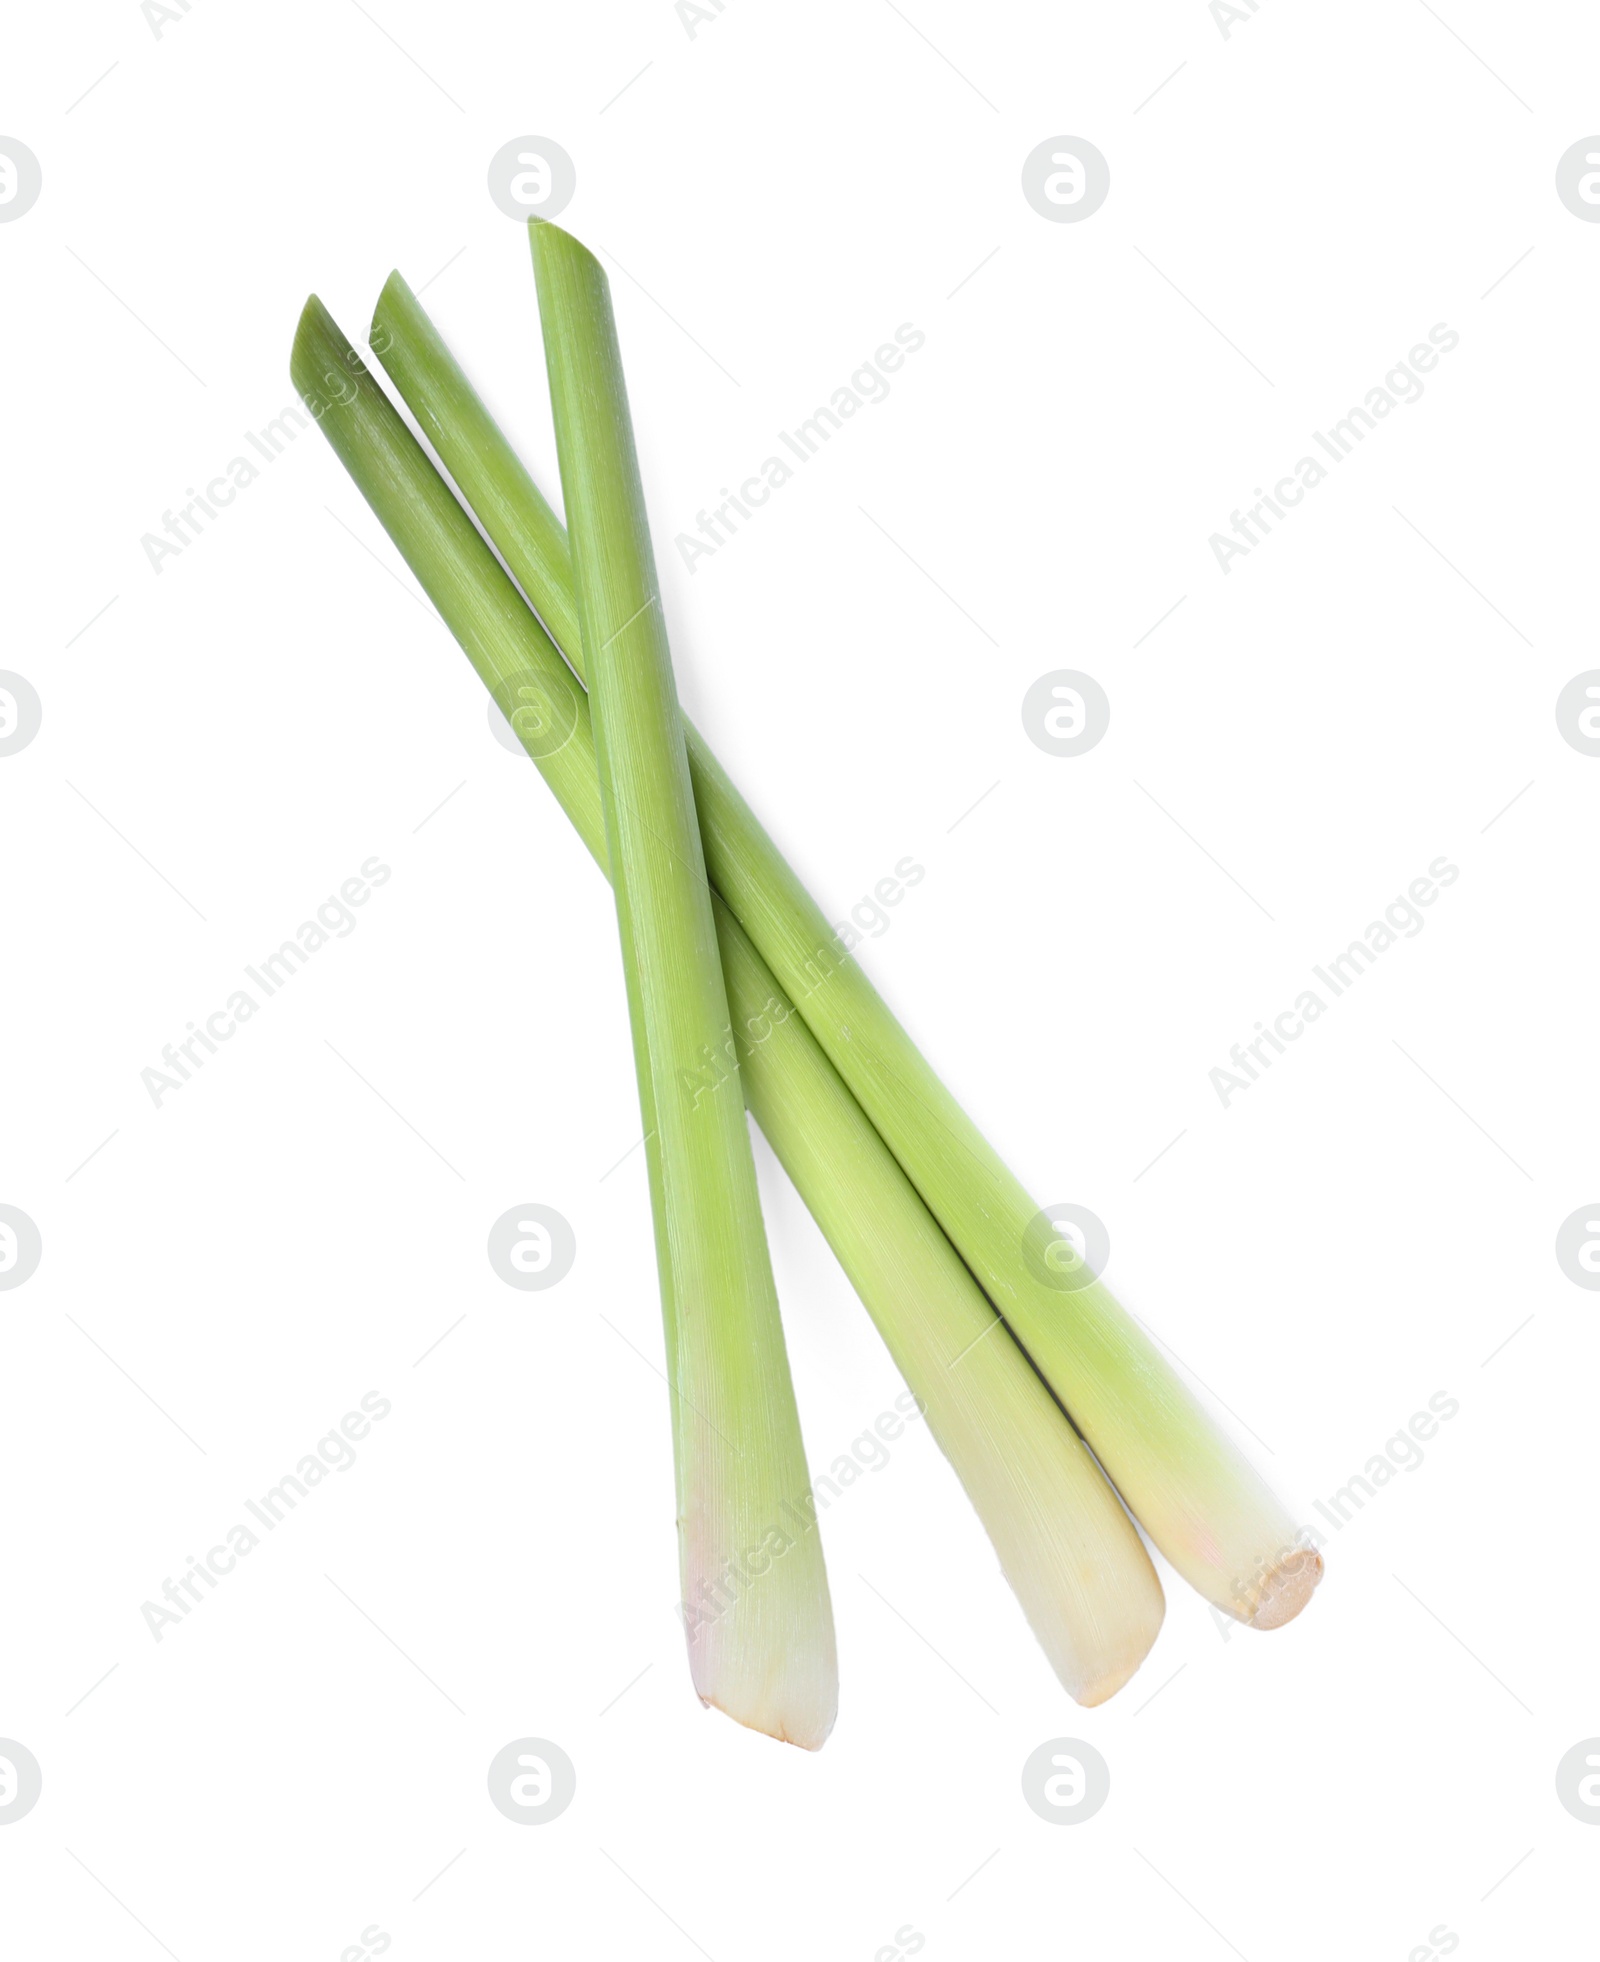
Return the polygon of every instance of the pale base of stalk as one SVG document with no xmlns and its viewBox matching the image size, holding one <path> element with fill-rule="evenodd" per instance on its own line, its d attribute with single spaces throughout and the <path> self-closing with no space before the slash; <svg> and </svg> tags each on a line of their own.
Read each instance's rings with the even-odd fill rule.
<svg viewBox="0 0 1600 1962">
<path fill-rule="evenodd" d="M 1149 1556 L 1118 1498 L 848 1090 L 720 897 L 714 907 L 749 1108 L 842 1264 L 915 1398 L 922 1420 L 962 1482 L 1032 1629 L 1063 1687 L 1079 1704 L 1102 1702 L 1131 1677 L 1154 1643 L 1164 1615 L 1164 1595 Z"/>
<path fill-rule="evenodd" d="M 831 1627 L 823 1633 L 810 1625 L 753 1633 L 749 1621 L 770 1607 L 761 1592 L 764 1575 L 756 1574 L 740 1585 L 748 1590 L 723 1615 L 689 1632 L 688 1654 L 692 1684 L 702 1704 L 727 1715 L 742 1726 L 804 1749 L 819 1750 L 831 1733 L 837 1712 L 838 1676 Z M 775 1558 L 804 1558 L 797 1545 Z M 725 1576 L 708 1572 L 703 1579 L 713 1585 Z M 781 1617 L 784 1603 L 773 1598 L 770 1605 Z M 694 1567 L 692 1550 L 687 1565 Z"/>
</svg>

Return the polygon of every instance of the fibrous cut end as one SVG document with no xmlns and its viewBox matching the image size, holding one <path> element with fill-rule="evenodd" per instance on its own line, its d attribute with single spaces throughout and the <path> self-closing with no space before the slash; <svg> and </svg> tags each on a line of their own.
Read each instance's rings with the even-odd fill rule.
<svg viewBox="0 0 1600 1962">
<path fill-rule="evenodd" d="M 1290 1552 L 1273 1567 L 1262 1582 L 1253 1612 L 1248 1618 L 1248 1625 L 1259 1630 L 1275 1629 L 1294 1619 L 1308 1603 L 1324 1572 L 1321 1554 L 1313 1549 L 1301 1548 Z"/>
</svg>

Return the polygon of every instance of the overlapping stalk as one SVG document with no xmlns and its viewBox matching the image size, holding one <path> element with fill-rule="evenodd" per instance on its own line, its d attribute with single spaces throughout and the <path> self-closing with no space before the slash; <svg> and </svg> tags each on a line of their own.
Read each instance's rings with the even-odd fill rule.
<svg viewBox="0 0 1600 1962">
<path fill-rule="evenodd" d="M 714 897 L 714 913 L 743 1086 L 750 1108 L 860 1296 L 996 1547 L 1003 1570 L 1063 1686 L 1082 1704 L 1098 1703 L 1127 1681 L 1152 1644 L 1163 1617 L 1160 1587 L 1141 1542 L 1099 1470 L 732 914 Z M 513 727 L 603 872 L 608 860 L 590 712 L 585 692 L 417 441 L 318 300 L 303 314 L 290 363 L 294 382 L 335 451 Z M 683 1605 L 691 1643 L 723 1617 L 730 1601 L 767 1585 L 757 1553 Z M 815 1511 L 809 1484 L 801 1482 L 770 1522 L 794 1539 Z M 566 565 L 565 535 L 552 518 L 561 562 Z M 565 622 L 576 638 L 569 590 Z"/>
<path fill-rule="evenodd" d="M 1145 1332 L 1099 1279 L 1063 1260 L 1054 1229 L 912 1043 L 687 719 L 686 742 L 709 876 L 985 1291 L 1065 1406 L 1154 1543 L 1202 1595 L 1258 1629 L 1279 1626 L 1301 1610 L 1321 1575 L 1321 1557 L 1300 1544 L 1292 1518 Z M 571 567 L 561 526 L 405 283 L 396 273 L 386 285 L 374 318 L 372 344 L 408 405 L 578 675 L 584 674 L 584 652 L 573 615 Z"/>
<path fill-rule="evenodd" d="M 780 1504 L 805 1482 L 805 1459 L 737 1073 L 718 1069 L 731 1025 L 607 278 L 595 258 L 565 231 L 537 224 L 531 235 L 611 870 L 617 909 L 650 1178 L 674 1413 L 683 1599 L 694 1600 L 748 1548 L 773 1554 Z M 763 1585 L 739 1595 L 689 1643 L 694 1680 L 703 1699 L 752 1726 L 815 1749 L 833 1727 L 838 1689 L 835 1637 L 819 1532 L 810 1531 L 772 1563 Z"/>
</svg>

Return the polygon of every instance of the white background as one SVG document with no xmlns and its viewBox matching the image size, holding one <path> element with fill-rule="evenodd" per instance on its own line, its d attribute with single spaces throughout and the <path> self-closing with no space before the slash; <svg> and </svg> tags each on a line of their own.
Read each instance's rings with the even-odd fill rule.
<svg viewBox="0 0 1600 1962">
<path fill-rule="evenodd" d="M 37 1957 L 315 1958 L 498 1955 L 995 1956 L 1384 1957 L 1569 1953 L 1591 1923 L 1595 1834 L 1556 1801 L 1557 1760 L 1600 1729 L 1591 1538 L 1597 1305 L 1555 1261 L 1558 1225 L 1595 1198 L 1595 826 L 1600 767 L 1560 739 L 1554 699 L 1595 656 L 1594 302 L 1600 235 L 1556 199 L 1556 159 L 1599 126 L 1600 31 L 1575 8 L 1265 3 L 1225 38 L 1201 0 L 1112 9 L 734 1 L 691 36 L 667 0 L 591 6 L 194 6 L 157 36 L 131 0 L 9 16 L 0 124 L 42 159 L 42 199 L 0 234 L 7 368 L 5 660 L 43 699 L 41 735 L 0 767 L 7 840 L 7 1112 L 0 1195 L 39 1223 L 43 1263 L 0 1307 L 5 1555 L 0 1730 L 40 1759 L 43 1799 L 0 1837 L 9 1949 Z M 566 224 L 608 253 L 684 698 L 826 906 L 838 916 L 909 852 L 928 870 L 866 962 L 1032 1190 L 1108 1222 L 1113 1286 L 1225 1402 L 1299 1519 L 1443 1391 L 1460 1414 L 1331 1541 L 1323 1590 L 1287 1631 L 1230 1634 L 1180 1581 L 1146 1667 L 1108 1707 L 1080 1712 L 1057 1689 L 944 1462 L 918 1429 L 824 1518 L 844 1674 L 838 1729 L 818 1756 L 778 1747 L 697 1706 L 676 1621 L 669 1430 L 643 1163 L 635 1099 L 611 900 L 531 767 L 490 739 L 483 693 L 314 428 L 158 575 L 139 541 L 289 402 L 288 345 L 312 288 L 359 343 L 383 276 L 402 267 L 552 495 L 557 481 L 525 240 L 486 194 L 489 156 L 522 133 L 553 137 L 578 167 Z M 822 1471 L 902 1388 L 814 1227 L 757 1142 L 808 1453 Z M 690 574 L 670 543 L 906 321 L 927 345 L 737 539 Z M 1207 1077 L 1442 853 L 1460 880 L 1267 1076 L 1224 1109 Z M 1442 321 L 1461 344 L 1268 541 L 1222 574 L 1206 541 Z M 393 878 L 193 1082 L 155 1108 L 139 1077 L 374 853 Z M 158 1644 L 140 1610 L 371 1390 L 393 1403 L 358 1453 Z M 1022 158 L 1055 134 L 1086 136 L 1110 159 L 1111 197 L 1083 224 L 1047 224 L 1020 194 Z M 483 1253 L 492 1220 L 535 1199 L 573 1222 L 578 1262 L 550 1294 L 508 1290 Z M 1069 666 L 1095 675 L 1113 704 L 1106 741 L 1065 762 L 1028 742 L 1019 705 L 1036 677 Z M 1091 1822 L 1047 1825 L 1022 1802 L 1022 1761 L 1054 1737 L 1088 1739 L 1111 1764 L 1111 1800 Z M 522 1830 L 487 1802 L 489 1758 L 530 1734 L 571 1754 L 579 1792 L 559 1821 Z"/>
</svg>

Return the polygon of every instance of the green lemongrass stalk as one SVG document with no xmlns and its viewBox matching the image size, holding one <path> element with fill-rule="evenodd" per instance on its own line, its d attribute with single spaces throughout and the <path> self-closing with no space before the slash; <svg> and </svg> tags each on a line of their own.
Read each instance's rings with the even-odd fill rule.
<svg viewBox="0 0 1600 1962">
<path fill-rule="evenodd" d="M 685 734 L 709 875 L 989 1296 L 1063 1403 L 1155 1544 L 1201 1595 L 1256 1628 L 1278 1627 L 1303 1608 L 1323 1569 L 1286 1510 L 1178 1375 L 1159 1348 L 1098 1278 L 1072 1266 L 1071 1252 L 900 1026 L 687 719 Z M 398 272 L 386 284 L 373 320 L 372 345 L 429 439 L 579 677 L 585 658 L 573 611 L 571 566 L 561 525 Z"/>
<path fill-rule="evenodd" d="M 1100 1703 L 1131 1677 L 1160 1629 L 1163 1605 L 1159 1584 L 1139 1537 L 1095 1464 L 738 923 L 719 898 L 713 904 L 743 1087 L 753 1114 L 864 1303 L 940 1447 L 967 1491 L 1039 1642 L 1065 1688 L 1080 1704 Z M 588 697 L 416 440 L 317 300 L 302 317 L 291 364 L 295 384 L 358 487 L 513 726 L 602 872 L 609 869 Z M 720 1613 L 727 1588 L 764 1583 L 752 1570 L 681 1606 L 691 1646 Z M 806 1484 L 787 1495 L 773 1523 L 784 1538 L 809 1529 L 816 1503 Z"/>
<path fill-rule="evenodd" d="M 684 1598 L 693 1601 L 743 1549 L 759 1546 L 780 1502 L 804 1481 L 805 1461 L 741 1090 L 718 1061 L 730 1041 L 731 1022 L 607 279 L 596 259 L 565 231 L 540 223 L 531 236 L 588 684 L 611 875 L 617 909 L 645 1137 L 677 1428 L 675 1438 Z M 701 1698 L 752 1726 L 814 1749 L 826 1739 L 837 1710 L 837 1656 L 820 1533 L 808 1533 L 761 1588 L 741 1594 L 690 1651 Z"/>
</svg>

